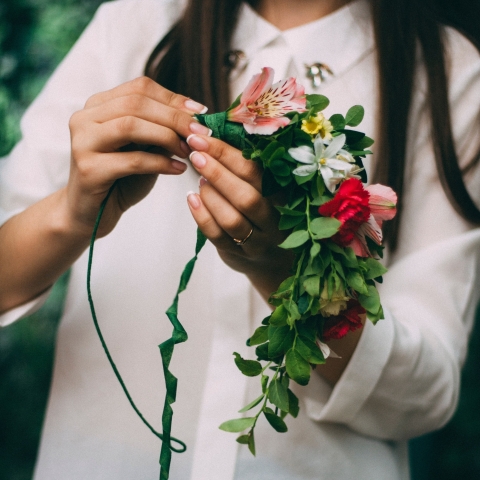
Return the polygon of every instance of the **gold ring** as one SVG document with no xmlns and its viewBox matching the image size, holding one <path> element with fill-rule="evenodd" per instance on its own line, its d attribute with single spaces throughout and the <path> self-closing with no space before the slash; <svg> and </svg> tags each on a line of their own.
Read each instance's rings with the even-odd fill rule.
<svg viewBox="0 0 480 480">
<path fill-rule="evenodd" d="M 233 240 L 237 246 L 241 246 L 245 244 L 252 234 L 254 230 L 253 226 L 250 231 L 247 235 L 243 240 L 235 238 L 233 238 Z"/>
</svg>

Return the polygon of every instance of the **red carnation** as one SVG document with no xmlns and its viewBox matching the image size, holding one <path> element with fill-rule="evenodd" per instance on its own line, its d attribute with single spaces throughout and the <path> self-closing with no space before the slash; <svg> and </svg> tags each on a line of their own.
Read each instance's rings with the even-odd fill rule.
<svg viewBox="0 0 480 480">
<path fill-rule="evenodd" d="M 343 311 L 340 315 L 326 319 L 324 325 L 322 339 L 324 341 L 328 341 L 332 339 L 339 339 L 345 336 L 350 331 L 354 331 L 363 326 L 360 315 L 364 315 L 366 311 L 357 300 L 351 299 L 347 304 L 347 309 Z"/>
<path fill-rule="evenodd" d="M 332 240 L 340 246 L 347 247 L 353 241 L 355 234 L 363 223 L 367 222 L 370 216 L 369 196 L 369 192 L 365 190 L 361 182 L 358 179 L 352 178 L 344 181 L 339 188 L 333 199 L 320 206 L 318 210 L 320 214 L 325 217 L 332 217 L 338 219 L 342 224 L 338 233 L 333 236 Z"/>
</svg>

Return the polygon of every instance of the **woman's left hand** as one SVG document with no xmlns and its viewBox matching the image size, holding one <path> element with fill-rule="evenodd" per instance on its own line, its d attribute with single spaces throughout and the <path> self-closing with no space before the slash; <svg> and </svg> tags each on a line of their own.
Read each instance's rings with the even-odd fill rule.
<svg viewBox="0 0 480 480">
<path fill-rule="evenodd" d="M 278 230 L 279 215 L 271 200 L 261 196 L 261 168 L 253 161 L 243 158 L 241 151 L 217 139 L 201 135 L 192 135 L 186 140 L 193 152 L 190 156 L 191 163 L 201 176 L 199 195 L 189 191 L 188 202 L 192 214 L 200 229 L 215 246 L 224 262 L 233 269 L 246 274 L 260 293 L 267 298 L 289 274 L 293 261 L 292 253 L 277 247 L 285 238 L 285 233 Z M 243 244 L 238 243 L 246 238 Z"/>
</svg>

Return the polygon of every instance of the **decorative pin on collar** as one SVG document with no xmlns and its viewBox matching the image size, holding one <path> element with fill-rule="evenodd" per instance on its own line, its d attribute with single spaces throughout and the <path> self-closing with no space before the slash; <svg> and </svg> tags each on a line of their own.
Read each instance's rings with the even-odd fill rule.
<svg viewBox="0 0 480 480">
<path fill-rule="evenodd" d="M 309 65 L 305 63 L 305 67 L 307 70 L 307 74 L 306 72 L 307 77 L 311 79 L 312 83 L 312 87 L 315 89 L 319 87 L 326 80 L 330 77 L 334 75 L 330 68 L 326 65 L 318 62 Z"/>
</svg>

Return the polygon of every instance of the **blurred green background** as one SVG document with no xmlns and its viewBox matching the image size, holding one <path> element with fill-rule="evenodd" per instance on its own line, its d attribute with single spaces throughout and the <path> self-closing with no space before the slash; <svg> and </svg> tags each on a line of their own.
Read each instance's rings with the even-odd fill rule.
<svg viewBox="0 0 480 480">
<path fill-rule="evenodd" d="M 64 291 L 69 278 L 66 274 L 56 285 L 46 305 L 33 316 L 0 330 L 0 480 L 30 480 L 32 476 L 50 380 L 56 330 L 62 307 Z M 90 19 L 101 0 L 17 0 L 1 0 L 0 9 L 0 157 L 8 153 L 19 138 L 19 120 L 22 113 L 39 91 L 51 72 L 66 53 Z M 480 389 L 478 383 L 480 376 L 480 326 L 478 321 L 472 340 L 468 361 L 463 373 L 460 405 L 454 418 L 443 430 L 411 441 L 412 479 L 417 480 L 449 480 L 453 479 L 480 480 Z"/>
</svg>

